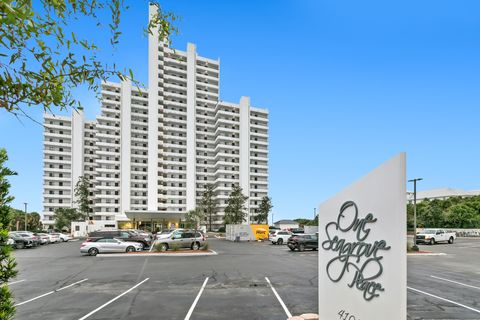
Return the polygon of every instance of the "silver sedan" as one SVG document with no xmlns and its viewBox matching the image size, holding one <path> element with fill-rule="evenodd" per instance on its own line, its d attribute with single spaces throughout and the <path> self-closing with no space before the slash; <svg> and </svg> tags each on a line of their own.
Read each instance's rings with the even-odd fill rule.
<svg viewBox="0 0 480 320">
<path fill-rule="evenodd" d="M 87 253 L 92 256 L 95 256 L 99 253 L 112 253 L 129 252 L 142 251 L 143 247 L 141 243 L 124 241 L 119 239 L 113 238 L 99 238 L 101 239 L 96 239 L 82 243 L 80 251 L 83 255 Z"/>
</svg>

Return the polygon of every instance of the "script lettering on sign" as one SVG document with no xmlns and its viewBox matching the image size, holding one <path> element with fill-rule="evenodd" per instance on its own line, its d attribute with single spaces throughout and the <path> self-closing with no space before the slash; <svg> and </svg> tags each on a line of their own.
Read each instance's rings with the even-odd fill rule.
<svg viewBox="0 0 480 320">
<path fill-rule="evenodd" d="M 385 290 L 381 283 L 376 281 L 383 273 L 382 257 L 382 252 L 390 249 L 385 240 L 377 240 L 372 243 L 367 241 L 370 235 L 371 230 L 369 227 L 377 221 L 373 214 L 369 213 L 364 217 L 360 219 L 357 205 L 352 201 L 346 201 L 341 207 L 336 220 L 328 223 L 325 228 L 325 232 L 328 240 L 322 241 L 322 246 L 323 250 L 335 252 L 336 256 L 329 261 L 326 266 L 326 272 L 329 279 L 333 282 L 339 282 L 345 277 L 348 281 L 348 287 L 357 289 L 362 292 L 365 300 L 369 301 L 377 297 Z M 349 233 L 353 233 L 356 241 L 349 242 L 343 237 Z"/>
</svg>

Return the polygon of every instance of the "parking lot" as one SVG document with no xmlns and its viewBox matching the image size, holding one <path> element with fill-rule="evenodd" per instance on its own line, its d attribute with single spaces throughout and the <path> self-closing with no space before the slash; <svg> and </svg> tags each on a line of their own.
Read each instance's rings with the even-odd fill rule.
<svg viewBox="0 0 480 320">
<path fill-rule="evenodd" d="M 147 318 L 170 319 L 286 319 L 289 314 L 299 314 L 318 311 L 317 251 L 290 252 L 286 246 L 276 246 L 269 243 L 235 243 L 210 238 L 210 248 L 218 252 L 218 256 L 198 257 L 93 257 L 79 255 L 80 242 L 71 242 L 14 251 L 20 275 L 10 283 L 17 305 L 17 319 L 143 319 Z M 458 239 L 454 244 L 420 245 L 420 249 L 446 255 L 408 257 L 408 319 L 480 319 L 480 239 Z"/>
<path fill-rule="evenodd" d="M 292 252 L 285 246 L 275 246 L 268 243 L 235 243 L 210 238 L 210 248 L 217 252 L 218 256 L 198 257 L 101 257 L 82 256 L 79 252 L 80 242 L 71 242 L 30 249 L 16 250 L 14 254 L 18 263 L 19 276 L 10 283 L 17 305 L 17 319 L 210 319 L 286 319 L 288 315 L 315 312 L 318 308 L 318 255 L 317 251 Z"/>
<path fill-rule="evenodd" d="M 430 251 L 438 253 L 443 253 L 447 255 L 429 256 L 408 256 L 408 288 L 407 295 L 409 319 L 480 319 L 480 239 L 457 239 L 453 245 L 443 244 L 437 244 L 433 246 L 425 245 L 420 245 L 420 250 Z"/>
</svg>

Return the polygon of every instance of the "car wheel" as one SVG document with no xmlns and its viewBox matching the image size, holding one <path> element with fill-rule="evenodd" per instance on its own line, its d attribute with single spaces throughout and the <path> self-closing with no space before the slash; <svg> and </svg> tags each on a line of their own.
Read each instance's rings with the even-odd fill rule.
<svg viewBox="0 0 480 320">
<path fill-rule="evenodd" d="M 191 245 L 191 249 L 194 250 L 199 250 L 200 246 L 201 245 L 197 242 L 195 242 Z"/>
<path fill-rule="evenodd" d="M 133 246 L 129 246 L 126 248 L 126 252 L 135 252 L 135 248 Z"/>
<path fill-rule="evenodd" d="M 16 243 L 15 246 L 17 249 L 21 249 L 25 248 L 25 244 L 22 242 L 18 242 L 20 243 Z"/>
<path fill-rule="evenodd" d="M 88 250 L 89 255 L 92 256 L 96 256 L 98 253 L 98 249 L 96 248 L 92 248 Z"/>
<path fill-rule="evenodd" d="M 433 238 L 431 238 L 429 242 L 430 245 L 434 245 L 435 243 L 435 239 Z"/>
<path fill-rule="evenodd" d="M 449 244 L 453 244 L 454 240 L 453 236 L 452 238 L 451 236 L 448 241 Z"/>
<path fill-rule="evenodd" d="M 292 251 L 296 250 L 295 249 L 295 247 L 291 246 L 289 246 L 289 249 Z"/>
<path fill-rule="evenodd" d="M 277 244 L 280 245 L 284 244 L 283 243 L 283 239 L 281 238 L 277 240 Z"/>
<path fill-rule="evenodd" d="M 300 244 L 299 247 L 299 251 L 302 252 L 305 250 L 305 245 L 304 244 Z"/>
<path fill-rule="evenodd" d="M 64 238 L 59 239 L 62 241 L 60 242 L 65 242 Z"/>
<path fill-rule="evenodd" d="M 164 252 L 162 251 L 167 251 L 168 249 L 168 244 L 163 243 L 163 244 L 160 245 L 160 251 Z"/>
<path fill-rule="evenodd" d="M 140 242 L 139 241 L 140 249 L 143 251 L 145 247 L 145 244 Z"/>
</svg>

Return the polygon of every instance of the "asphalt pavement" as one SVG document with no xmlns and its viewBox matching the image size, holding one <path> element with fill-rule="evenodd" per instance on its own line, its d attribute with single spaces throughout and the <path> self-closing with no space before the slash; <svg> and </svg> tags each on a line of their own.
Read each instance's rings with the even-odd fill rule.
<svg viewBox="0 0 480 320">
<path fill-rule="evenodd" d="M 223 240 L 210 239 L 210 248 L 218 252 L 218 256 L 170 257 L 98 257 L 82 256 L 79 251 L 81 241 L 49 245 L 33 249 L 16 250 L 14 254 L 18 263 L 19 276 L 10 283 L 17 305 L 17 319 L 75 319 L 79 320 L 92 319 L 286 319 L 289 314 L 295 315 L 318 311 L 318 253 L 313 251 L 299 252 L 290 252 L 286 246 L 278 246 L 267 243 L 234 243 Z M 454 244 L 420 245 L 420 249 L 440 254 L 435 256 L 408 256 L 407 310 L 409 320 L 480 319 L 480 239 L 458 239 Z"/>
<path fill-rule="evenodd" d="M 17 305 L 17 319 L 82 319 L 286 319 L 288 315 L 315 312 L 318 308 L 318 253 L 313 251 L 299 252 L 290 252 L 286 246 L 278 246 L 267 243 L 234 243 L 223 240 L 209 239 L 210 248 L 217 252 L 218 256 L 188 257 L 99 257 L 82 256 L 79 251 L 80 242 L 63 243 L 15 251 L 15 256 L 18 263 L 19 276 L 10 283 Z"/>
<path fill-rule="evenodd" d="M 453 244 L 420 245 L 420 250 L 429 251 L 445 255 L 431 256 L 408 256 L 408 293 L 407 297 L 409 319 L 463 319 L 467 320 L 480 319 L 480 239 L 465 239 L 459 239 Z"/>
</svg>

